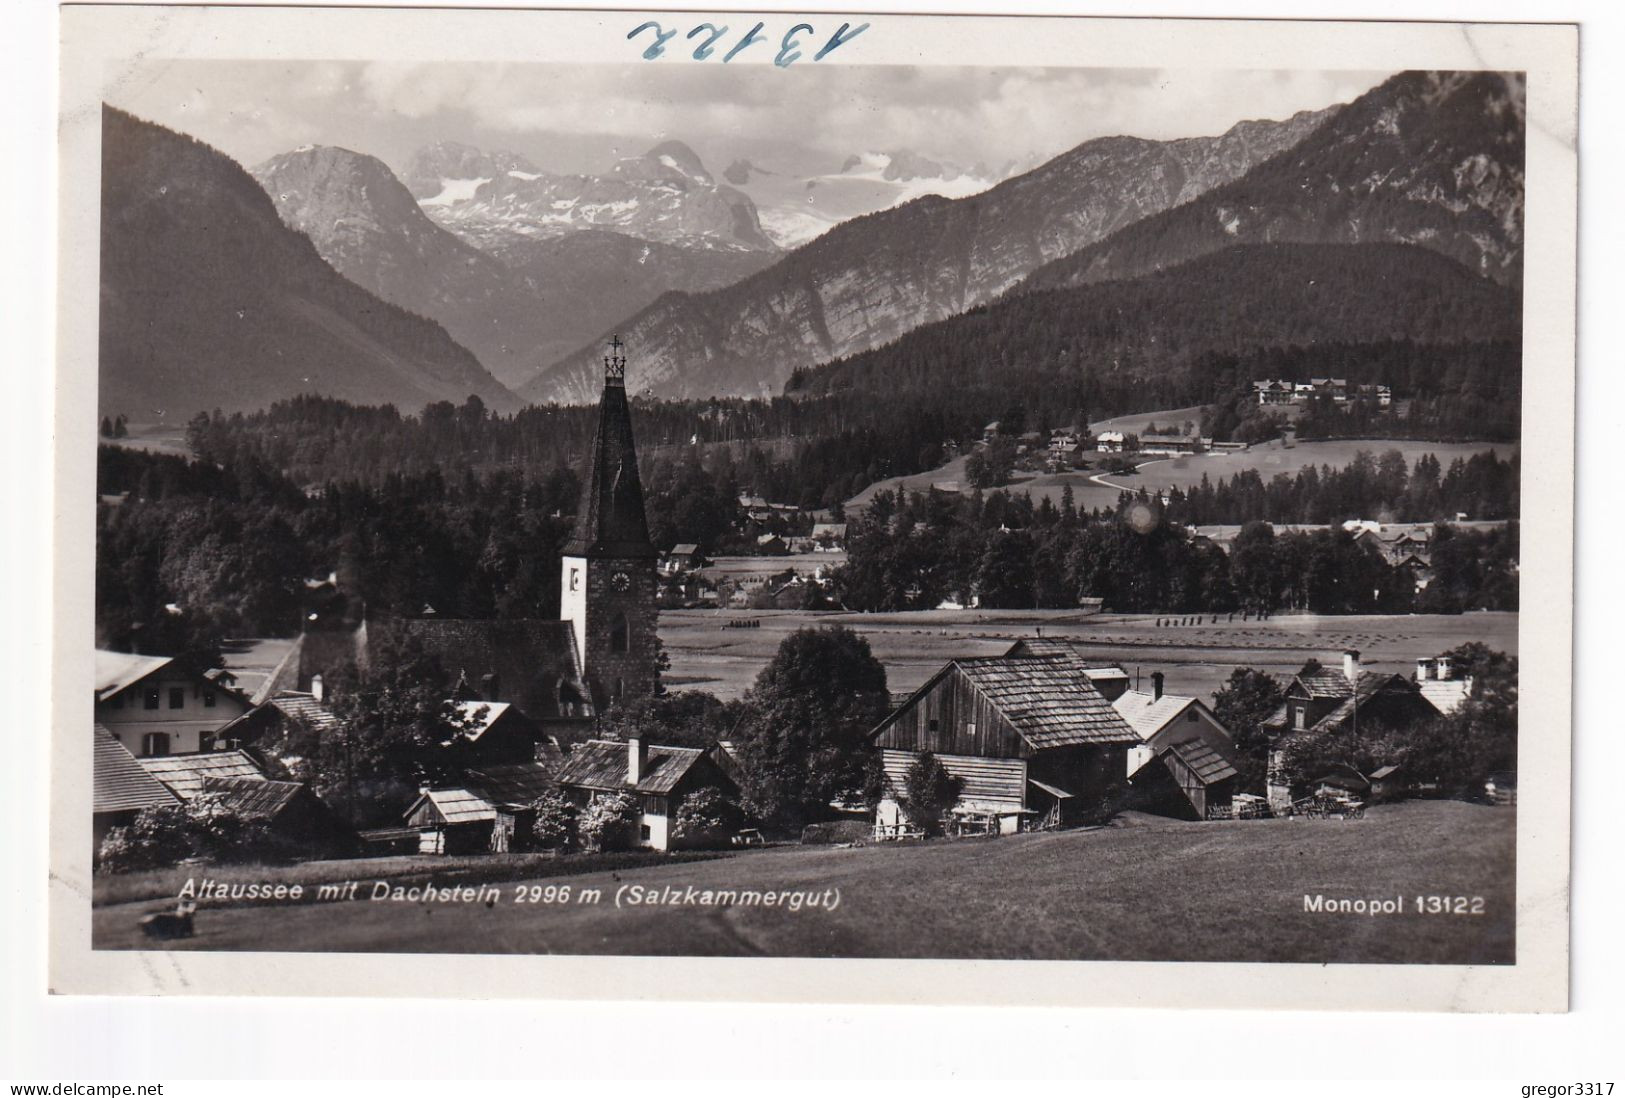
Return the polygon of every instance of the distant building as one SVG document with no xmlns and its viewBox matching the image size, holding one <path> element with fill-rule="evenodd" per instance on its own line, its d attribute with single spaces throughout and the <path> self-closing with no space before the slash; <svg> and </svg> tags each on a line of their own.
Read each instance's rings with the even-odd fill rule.
<svg viewBox="0 0 1625 1098">
<path fill-rule="evenodd" d="M 1096 452 L 1123 453 L 1126 437 L 1122 431 L 1103 431 L 1096 436 Z"/>
<path fill-rule="evenodd" d="M 661 574 L 668 576 L 676 575 L 703 567 L 706 561 L 697 544 L 691 543 L 681 543 L 674 546 L 661 560 L 659 567 Z"/>
<path fill-rule="evenodd" d="M 815 523 L 812 529 L 811 538 L 813 551 L 832 552 L 845 550 L 848 527 L 847 523 Z"/>
</svg>

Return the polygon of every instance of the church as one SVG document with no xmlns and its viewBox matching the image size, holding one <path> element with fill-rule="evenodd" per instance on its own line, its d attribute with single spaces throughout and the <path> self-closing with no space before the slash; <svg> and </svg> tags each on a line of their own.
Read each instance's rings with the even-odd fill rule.
<svg viewBox="0 0 1625 1098">
<path fill-rule="evenodd" d="M 430 614 L 418 617 L 364 620 L 354 627 L 307 628 L 253 697 L 256 704 L 288 692 L 308 692 L 346 664 L 365 669 L 371 648 L 386 629 L 414 638 L 437 658 L 448 677 L 447 689 L 466 699 L 511 703 L 562 744 L 578 742 L 590 733 L 596 715 L 618 701 L 655 693 L 659 683 L 656 591 L 657 551 L 649 536 L 625 378 L 624 344 L 616 337 L 604 359 L 604 381 L 595 436 L 575 525 L 561 556 L 561 611 L 559 619 L 461 619 Z"/>
</svg>

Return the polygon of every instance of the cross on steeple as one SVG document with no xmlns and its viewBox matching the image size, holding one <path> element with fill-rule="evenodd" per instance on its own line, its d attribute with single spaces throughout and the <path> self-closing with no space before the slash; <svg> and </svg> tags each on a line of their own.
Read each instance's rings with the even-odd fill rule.
<svg viewBox="0 0 1625 1098">
<path fill-rule="evenodd" d="M 619 338 L 618 333 L 607 343 L 611 350 L 611 354 L 604 357 L 605 375 L 606 385 L 614 385 L 624 387 L 625 367 L 625 357 L 619 353 L 625 345 Z"/>
</svg>

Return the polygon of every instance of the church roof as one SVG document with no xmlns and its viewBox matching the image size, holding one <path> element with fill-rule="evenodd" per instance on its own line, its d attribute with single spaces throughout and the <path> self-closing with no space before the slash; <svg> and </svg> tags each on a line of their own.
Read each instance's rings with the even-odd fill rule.
<svg viewBox="0 0 1625 1098">
<path fill-rule="evenodd" d="M 649 537 L 628 400 L 623 385 L 606 378 L 591 456 L 591 467 L 586 480 L 574 530 L 563 552 L 569 555 L 655 558 L 658 554 Z"/>
</svg>

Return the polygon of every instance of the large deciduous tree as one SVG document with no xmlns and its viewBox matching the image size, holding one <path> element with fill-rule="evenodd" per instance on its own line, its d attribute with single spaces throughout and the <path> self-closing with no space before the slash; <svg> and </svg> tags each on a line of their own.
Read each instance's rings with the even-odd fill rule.
<svg viewBox="0 0 1625 1098">
<path fill-rule="evenodd" d="M 745 700 L 748 711 L 736 737 L 743 767 L 746 805 L 757 816 L 783 826 L 796 827 L 829 813 L 832 801 L 861 795 L 868 772 L 877 764 L 867 734 L 885 715 L 889 702 L 884 669 L 873 655 L 866 640 L 847 628 L 803 628 L 785 638 L 773 660 L 763 669 Z"/>
</svg>

